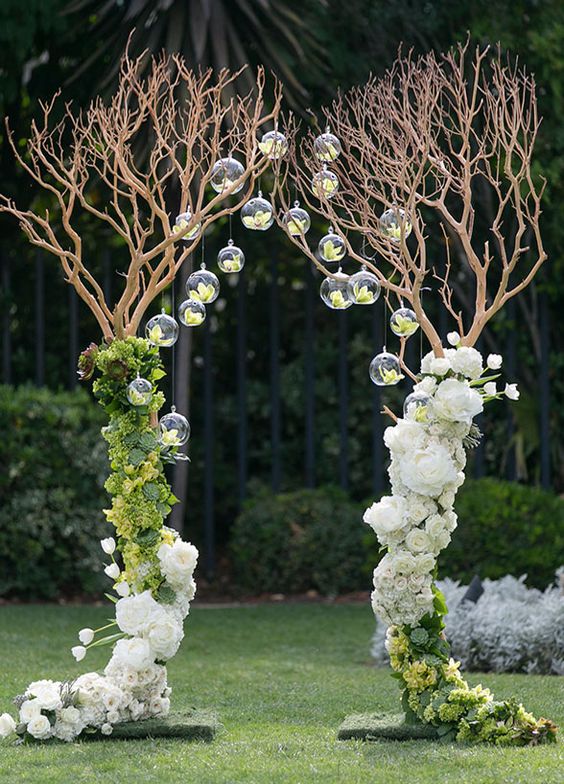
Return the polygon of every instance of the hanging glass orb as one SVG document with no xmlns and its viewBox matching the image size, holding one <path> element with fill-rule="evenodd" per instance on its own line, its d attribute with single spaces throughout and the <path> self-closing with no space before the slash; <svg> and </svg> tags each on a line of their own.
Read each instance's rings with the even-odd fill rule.
<svg viewBox="0 0 564 784">
<path fill-rule="evenodd" d="M 340 270 L 332 277 L 326 277 L 323 281 L 320 288 L 320 295 L 325 304 L 331 309 L 340 310 L 344 310 L 349 308 L 353 304 L 348 291 L 348 284 L 349 276 L 345 274 Z"/>
<path fill-rule="evenodd" d="M 162 446 L 168 448 L 181 446 L 187 442 L 190 436 L 190 426 L 188 420 L 182 415 L 176 412 L 175 406 L 171 406 L 171 412 L 160 418 L 159 425 L 160 432 L 159 441 Z"/>
<path fill-rule="evenodd" d="M 320 241 L 318 245 L 318 251 L 322 260 L 326 262 L 337 262 L 342 260 L 346 253 L 346 245 L 344 240 L 339 236 L 333 233 L 330 228 L 328 235 L 327 233 Z"/>
<path fill-rule="evenodd" d="M 196 327 L 202 324 L 206 317 L 206 309 L 203 303 L 193 298 L 189 298 L 180 304 L 178 310 L 178 316 L 181 323 L 188 327 Z"/>
<path fill-rule="evenodd" d="M 302 236 L 306 234 L 312 224 L 308 213 L 300 207 L 297 201 L 292 208 L 286 212 L 283 218 L 283 223 L 288 232 L 291 236 Z"/>
<path fill-rule="evenodd" d="M 138 377 L 130 382 L 125 393 L 130 404 L 134 406 L 141 406 L 148 405 L 152 398 L 152 386 L 150 381 L 141 377 Z"/>
<path fill-rule="evenodd" d="M 428 421 L 431 413 L 432 405 L 432 401 L 431 397 L 422 392 L 413 392 L 405 398 L 403 409 L 404 418 L 423 423 Z"/>
<path fill-rule="evenodd" d="M 259 192 L 258 196 L 251 199 L 244 205 L 241 211 L 241 216 L 243 224 L 248 229 L 260 231 L 264 231 L 271 227 L 274 221 L 274 217 L 271 204 L 266 199 L 262 198 L 262 194 Z"/>
<path fill-rule="evenodd" d="M 173 233 L 178 234 L 188 227 L 192 219 L 192 215 L 190 210 L 187 211 L 178 215 L 175 220 L 175 224 L 173 228 Z M 198 237 L 201 230 L 201 223 L 198 223 L 189 230 L 189 232 L 182 237 L 182 241 L 188 242 Z"/>
<path fill-rule="evenodd" d="M 417 330 L 419 326 L 415 312 L 408 308 L 399 308 L 390 316 L 390 328 L 395 335 L 406 338 L 414 334 Z"/>
<path fill-rule="evenodd" d="M 314 142 L 314 150 L 316 155 L 319 160 L 327 162 L 335 160 L 340 154 L 342 150 L 341 144 L 338 138 L 330 132 L 327 131 L 317 137 Z"/>
<path fill-rule="evenodd" d="M 271 160 L 275 160 L 284 157 L 288 151 L 288 143 L 286 137 L 281 132 L 274 130 L 264 134 L 258 146 L 260 150 L 265 156 Z"/>
<path fill-rule="evenodd" d="M 152 345 L 162 347 L 169 347 L 175 344 L 178 338 L 179 332 L 179 327 L 177 321 L 172 317 L 163 312 L 154 316 L 147 322 L 145 331 L 147 339 Z"/>
<path fill-rule="evenodd" d="M 311 182 L 312 192 L 320 199 L 325 198 L 330 199 L 335 195 L 339 187 L 339 182 L 337 176 L 332 172 L 326 169 L 317 173 L 313 177 Z"/>
<path fill-rule="evenodd" d="M 218 265 L 221 271 L 225 273 L 237 273 L 241 271 L 245 263 L 245 257 L 243 252 L 239 247 L 235 246 L 232 239 L 229 238 L 228 245 L 220 250 L 217 257 Z"/>
<path fill-rule="evenodd" d="M 363 268 L 349 278 L 348 285 L 349 296 L 353 304 L 364 305 L 370 305 L 375 303 L 380 295 L 381 285 L 376 276 L 371 272 Z"/>
<path fill-rule="evenodd" d="M 400 242 L 403 233 L 404 240 L 409 236 L 412 230 L 412 224 L 403 209 L 396 207 L 392 207 L 384 212 L 380 218 L 380 227 L 383 234 L 387 237 L 395 242 Z"/>
<path fill-rule="evenodd" d="M 210 183 L 212 187 L 217 193 L 221 193 L 230 188 L 232 184 L 244 174 L 245 170 L 242 164 L 232 157 L 227 157 L 219 160 L 213 166 L 210 179 Z M 231 193 L 236 193 L 243 189 L 245 182 L 244 179 L 238 186 L 231 191 Z"/>
<path fill-rule="evenodd" d="M 385 351 L 374 357 L 370 364 L 369 373 L 371 379 L 373 383 L 379 386 L 387 386 L 396 385 L 404 377 L 401 372 L 400 363 L 398 357 Z"/>
<path fill-rule="evenodd" d="M 216 275 L 212 272 L 206 269 L 203 263 L 200 269 L 191 273 L 186 283 L 186 290 L 189 297 L 205 304 L 209 304 L 215 301 L 219 295 L 220 287 L 219 281 Z"/>
</svg>

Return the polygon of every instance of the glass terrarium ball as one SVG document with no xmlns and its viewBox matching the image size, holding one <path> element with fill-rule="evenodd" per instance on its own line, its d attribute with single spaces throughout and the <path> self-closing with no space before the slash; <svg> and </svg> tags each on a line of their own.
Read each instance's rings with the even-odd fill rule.
<svg viewBox="0 0 564 784">
<path fill-rule="evenodd" d="M 431 413 L 432 401 L 431 397 L 422 392 L 413 392 L 405 398 L 403 409 L 404 418 L 423 423 L 427 422 Z"/>
<path fill-rule="evenodd" d="M 354 304 L 363 305 L 370 305 L 376 302 L 380 295 L 381 285 L 377 278 L 372 272 L 362 269 L 350 277 L 348 283 L 348 288 L 349 296 Z"/>
<path fill-rule="evenodd" d="M 212 272 L 202 267 L 201 269 L 191 273 L 186 283 L 186 290 L 189 298 L 196 300 L 204 304 L 209 304 L 215 301 L 219 295 L 220 287 L 219 281 L 216 275 Z"/>
<path fill-rule="evenodd" d="M 265 231 L 273 225 L 274 218 L 271 204 L 260 195 L 249 200 L 243 207 L 241 211 L 241 215 L 242 221 L 245 227 L 252 230 Z"/>
<path fill-rule="evenodd" d="M 312 192 L 319 198 L 325 198 L 330 199 L 335 195 L 339 187 L 338 177 L 332 172 L 328 170 L 324 170 L 314 175 L 311 182 Z"/>
<path fill-rule="evenodd" d="M 160 436 L 159 440 L 162 446 L 167 447 L 176 447 L 181 446 L 187 442 L 190 436 L 190 426 L 188 420 L 182 415 L 176 412 L 173 406 L 171 412 L 160 418 L 159 425 Z"/>
<path fill-rule="evenodd" d="M 146 337 L 152 345 L 162 347 L 169 347 L 176 343 L 179 333 L 179 326 L 175 319 L 165 313 L 161 313 L 152 317 L 147 323 L 145 331 Z"/>
<path fill-rule="evenodd" d="M 385 351 L 374 357 L 370 364 L 369 373 L 371 379 L 373 383 L 379 386 L 389 386 L 397 384 L 404 377 L 401 372 L 400 363 L 398 357 Z"/>
<path fill-rule="evenodd" d="M 192 219 L 192 215 L 190 210 L 178 215 L 175 220 L 175 225 L 173 228 L 173 233 L 178 234 L 188 227 Z M 199 223 L 191 228 L 188 233 L 183 235 L 182 240 L 187 242 L 193 240 L 199 236 L 201 229 L 201 224 Z"/>
<path fill-rule="evenodd" d="M 311 221 L 308 212 L 296 205 L 286 212 L 283 219 L 283 223 L 288 232 L 291 236 L 301 236 L 306 234 L 311 225 Z"/>
<path fill-rule="evenodd" d="M 332 277 L 326 277 L 323 281 L 320 288 L 320 295 L 325 304 L 331 309 L 340 310 L 344 310 L 352 306 L 352 301 L 349 296 L 348 287 L 349 276 L 339 271 Z"/>
<path fill-rule="evenodd" d="M 393 333 L 400 337 L 409 337 L 415 333 L 419 326 L 415 312 L 408 308 L 399 308 L 390 316 L 390 327 Z"/>
<path fill-rule="evenodd" d="M 400 241 L 403 233 L 404 240 L 408 237 L 412 230 L 412 224 L 403 209 L 396 207 L 392 207 L 384 212 L 380 218 L 380 227 L 383 234 L 390 239 L 396 242 Z"/>
<path fill-rule="evenodd" d="M 188 327 L 196 327 L 202 324 L 206 317 L 206 309 L 203 303 L 195 299 L 190 298 L 180 303 L 178 310 L 178 316 L 181 323 Z"/>
<path fill-rule="evenodd" d="M 245 170 L 242 164 L 232 157 L 226 157 L 219 160 L 215 163 L 212 169 L 210 181 L 211 186 L 217 193 L 221 193 L 230 188 L 232 184 L 244 174 Z M 231 193 L 236 193 L 243 189 L 245 182 L 244 179 L 238 186 L 231 191 Z"/>
<path fill-rule="evenodd" d="M 281 158 L 288 152 L 288 143 L 286 137 L 280 131 L 270 131 L 264 134 L 258 146 L 261 152 L 269 159 L 274 160 Z"/>
<path fill-rule="evenodd" d="M 226 246 L 220 250 L 217 257 L 218 265 L 221 271 L 225 273 L 237 273 L 241 271 L 245 263 L 245 257 L 243 252 L 240 248 L 233 244 L 233 240 L 230 239 L 227 246 Z"/>
<path fill-rule="evenodd" d="M 329 132 L 325 132 L 317 137 L 314 142 L 314 150 L 316 155 L 319 160 L 327 162 L 335 160 L 340 154 L 342 149 L 340 141 L 336 136 Z"/>
<path fill-rule="evenodd" d="M 152 386 L 150 381 L 141 377 L 139 377 L 130 382 L 125 393 L 130 404 L 134 406 L 143 406 L 149 404 L 152 398 Z"/>
<path fill-rule="evenodd" d="M 341 261 L 344 257 L 346 253 L 346 245 L 344 240 L 339 236 L 330 231 L 329 233 L 322 237 L 318 245 L 318 251 L 322 260 L 326 262 L 334 262 Z"/>
</svg>

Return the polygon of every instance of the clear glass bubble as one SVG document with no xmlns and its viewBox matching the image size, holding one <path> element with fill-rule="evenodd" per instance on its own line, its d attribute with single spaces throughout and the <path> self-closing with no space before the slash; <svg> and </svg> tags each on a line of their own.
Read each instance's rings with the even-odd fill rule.
<svg viewBox="0 0 564 784">
<path fill-rule="evenodd" d="M 169 347 L 176 343 L 179 333 L 179 328 L 178 324 L 174 318 L 163 312 L 154 316 L 147 322 L 145 330 L 146 337 L 152 345 L 162 347 Z"/>
<path fill-rule="evenodd" d="M 416 421 L 421 423 L 425 423 L 429 420 L 432 410 L 432 398 L 422 392 L 413 392 L 404 399 L 403 412 L 404 418 Z"/>
<path fill-rule="evenodd" d="M 245 256 L 242 250 L 233 243 L 233 240 L 230 239 L 227 246 L 226 246 L 220 250 L 217 257 L 218 265 L 221 271 L 225 273 L 237 273 L 241 271 L 245 263 Z"/>
<path fill-rule="evenodd" d="M 178 316 L 180 321 L 184 326 L 191 327 L 196 327 L 202 324 L 206 317 L 206 309 L 203 303 L 195 299 L 190 298 L 180 303 L 178 310 Z"/>
<path fill-rule="evenodd" d="M 321 199 L 325 198 L 330 199 L 337 193 L 339 186 L 339 182 L 336 174 L 326 169 L 315 174 L 312 179 L 311 183 L 312 191 L 317 198 Z"/>
<path fill-rule="evenodd" d="M 376 276 L 371 272 L 365 269 L 362 269 L 350 277 L 348 283 L 349 296 L 353 304 L 364 305 L 369 305 L 373 304 L 378 300 L 381 290 L 381 285 Z"/>
<path fill-rule="evenodd" d="M 190 426 L 188 420 L 182 415 L 176 412 L 176 408 L 172 405 L 170 413 L 164 415 L 159 422 L 159 428 L 160 434 L 159 441 L 162 446 L 166 448 L 181 446 L 187 442 L 190 436 Z"/>
<path fill-rule="evenodd" d="M 192 219 L 192 215 L 190 210 L 187 211 L 178 215 L 175 220 L 175 224 L 173 228 L 173 233 L 178 234 L 188 227 Z M 197 223 L 187 232 L 189 233 L 183 235 L 181 239 L 186 242 L 191 241 L 199 236 L 201 229 L 201 224 Z"/>
<path fill-rule="evenodd" d="M 340 261 L 345 257 L 346 251 L 346 245 L 344 240 L 330 230 L 320 241 L 318 245 L 318 251 L 322 260 L 326 262 L 336 262 Z"/>
<path fill-rule="evenodd" d="M 390 316 L 390 328 L 395 335 L 406 338 L 409 337 L 415 333 L 419 327 L 416 315 L 414 311 L 408 308 L 399 308 Z"/>
<path fill-rule="evenodd" d="M 233 157 L 227 157 L 219 160 L 215 163 L 212 169 L 210 181 L 211 186 L 217 193 L 221 193 L 230 188 L 232 184 L 244 174 L 245 170 L 242 164 Z M 231 191 L 231 193 L 237 193 L 243 189 L 245 185 L 244 179 L 238 186 Z"/>
<path fill-rule="evenodd" d="M 412 224 L 410 220 L 403 209 L 396 207 L 392 207 L 384 212 L 380 218 L 380 227 L 383 234 L 387 237 L 395 242 L 399 242 L 402 238 L 402 233 L 405 240 L 409 236 L 412 230 Z"/>
<path fill-rule="evenodd" d="M 244 226 L 251 230 L 264 231 L 270 228 L 274 221 L 274 217 L 271 204 L 261 196 L 260 191 L 258 196 L 251 199 L 244 205 L 241 211 L 241 218 Z"/>
<path fill-rule="evenodd" d="M 352 306 L 352 301 L 349 296 L 348 287 L 349 276 L 343 273 L 339 270 L 334 277 L 326 277 L 323 281 L 320 288 L 320 295 L 324 303 L 330 308 L 336 310 L 345 310 Z"/>
<path fill-rule="evenodd" d="M 269 159 L 274 160 L 284 157 L 288 151 L 288 143 L 286 137 L 280 131 L 270 131 L 264 134 L 258 146 L 261 152 Z"/>
<path fill-rule="evenodd" d="M 322 161 L 330 162 L 336 159 L 340 154 L 342 150 L 341 144 L 338 138 L 331 133 L 327 131 L 316 138 L 314 142 L 314 150 L 317 158 Z"/>
<path fill-rule="evenodd" d="M 193 272 L 189 277 L 186 283 L 186 291 L 189 298 L 199 301 L 205 305 L 213 302 L 217 299 L 220 289 L 220 285 L 217 276 L 202 265 L 201 269 Z"/>
<path fill-rule="evenodd" d="M 152 398 L 152 386 L 150 381 L 141 377 L 138 377 L 130 382 L 125 393 L 130 404 L 134 406 L 144 406 L 149 404 Z"/>
<path fill-rule="evenodd" d="M 369 373 L 372 382 L 378 386 L 389 386 L 398 384 L 400 380 L 404 378 L 401 369 L 398 357 L 385 351 L 374 357 L 370 364 Z"/>
<path fill-rule="evenodd" d="M 296 203 L 291 209 L 286 212 L 283 218 L 283 223 L 288 232 L 291 236 L 302 236 L 306 234 L 311 226 L 311 222 L 309 214 Z"/>
</svg>

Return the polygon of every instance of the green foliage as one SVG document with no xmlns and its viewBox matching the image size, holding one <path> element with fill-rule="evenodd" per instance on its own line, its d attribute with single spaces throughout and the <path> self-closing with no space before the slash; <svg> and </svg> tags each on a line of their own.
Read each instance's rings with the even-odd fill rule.
<svg viewBox="0 0 564 784">
<path fill-rule="evenodd" d="M 100 590 L 102 586 L 99 539 L 108 535 L 109 530 L 101 511 L 106 497 L 102 486 L 108 469 L 104 445 L 99 433 L 104 416 L 83 391 L 54 393 L 46 389 L 0 386 L 0 556 L 0 595 L 27 598 L 53 598 L 61 593 L 76 594 Z"/>
<path fill-rule="evenodd" d="M 276 495 L 263 491 L 249 501 L 233 527 L 231 546 L 236 583 L 242 588 L 253 593 L 270 592 L 301 592 L 314 589 L 327 596 L 367 587 L 360 570 L 363 561 L 361 508 L 350 502 L 343 492 L 336 488 L 328 487 L 316 490 L 304 490 Z"/>
</svg>

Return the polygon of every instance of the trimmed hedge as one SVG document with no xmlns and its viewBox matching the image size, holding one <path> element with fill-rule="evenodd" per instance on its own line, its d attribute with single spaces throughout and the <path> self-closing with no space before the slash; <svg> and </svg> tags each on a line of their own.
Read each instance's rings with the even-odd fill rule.
<svg viewBox="0 0 564 784">
<path fill-rule="evenodd" d="M 244 590 L 256 594 L 264 592 L 299 593 L 314 589 L 325 595 L 334 595 L 367 587 L 362 568 L 365 557 L 361 506 L 351 502 L 341 490 L 331 487 L 312 490 L 304 490 L 276 495 L 263 491 L 246 503 L 232 530 L 231 549 L 236 584 Z"/>
<path fill-rule="evenodd" d="M 0 386 L 0 564 L 0 595 L 31 599 L 53 598 L 61 594 L 70 595 L 94 592 L 104 588 L 99 539 L 111 531 L 101 511 L 108 499 L 102 485 L 108 472 L 105 444 L 99 433 L 105 421 L 104 414 L 84 391 L 57 392 L 29 387 Z"/>
</svg>

